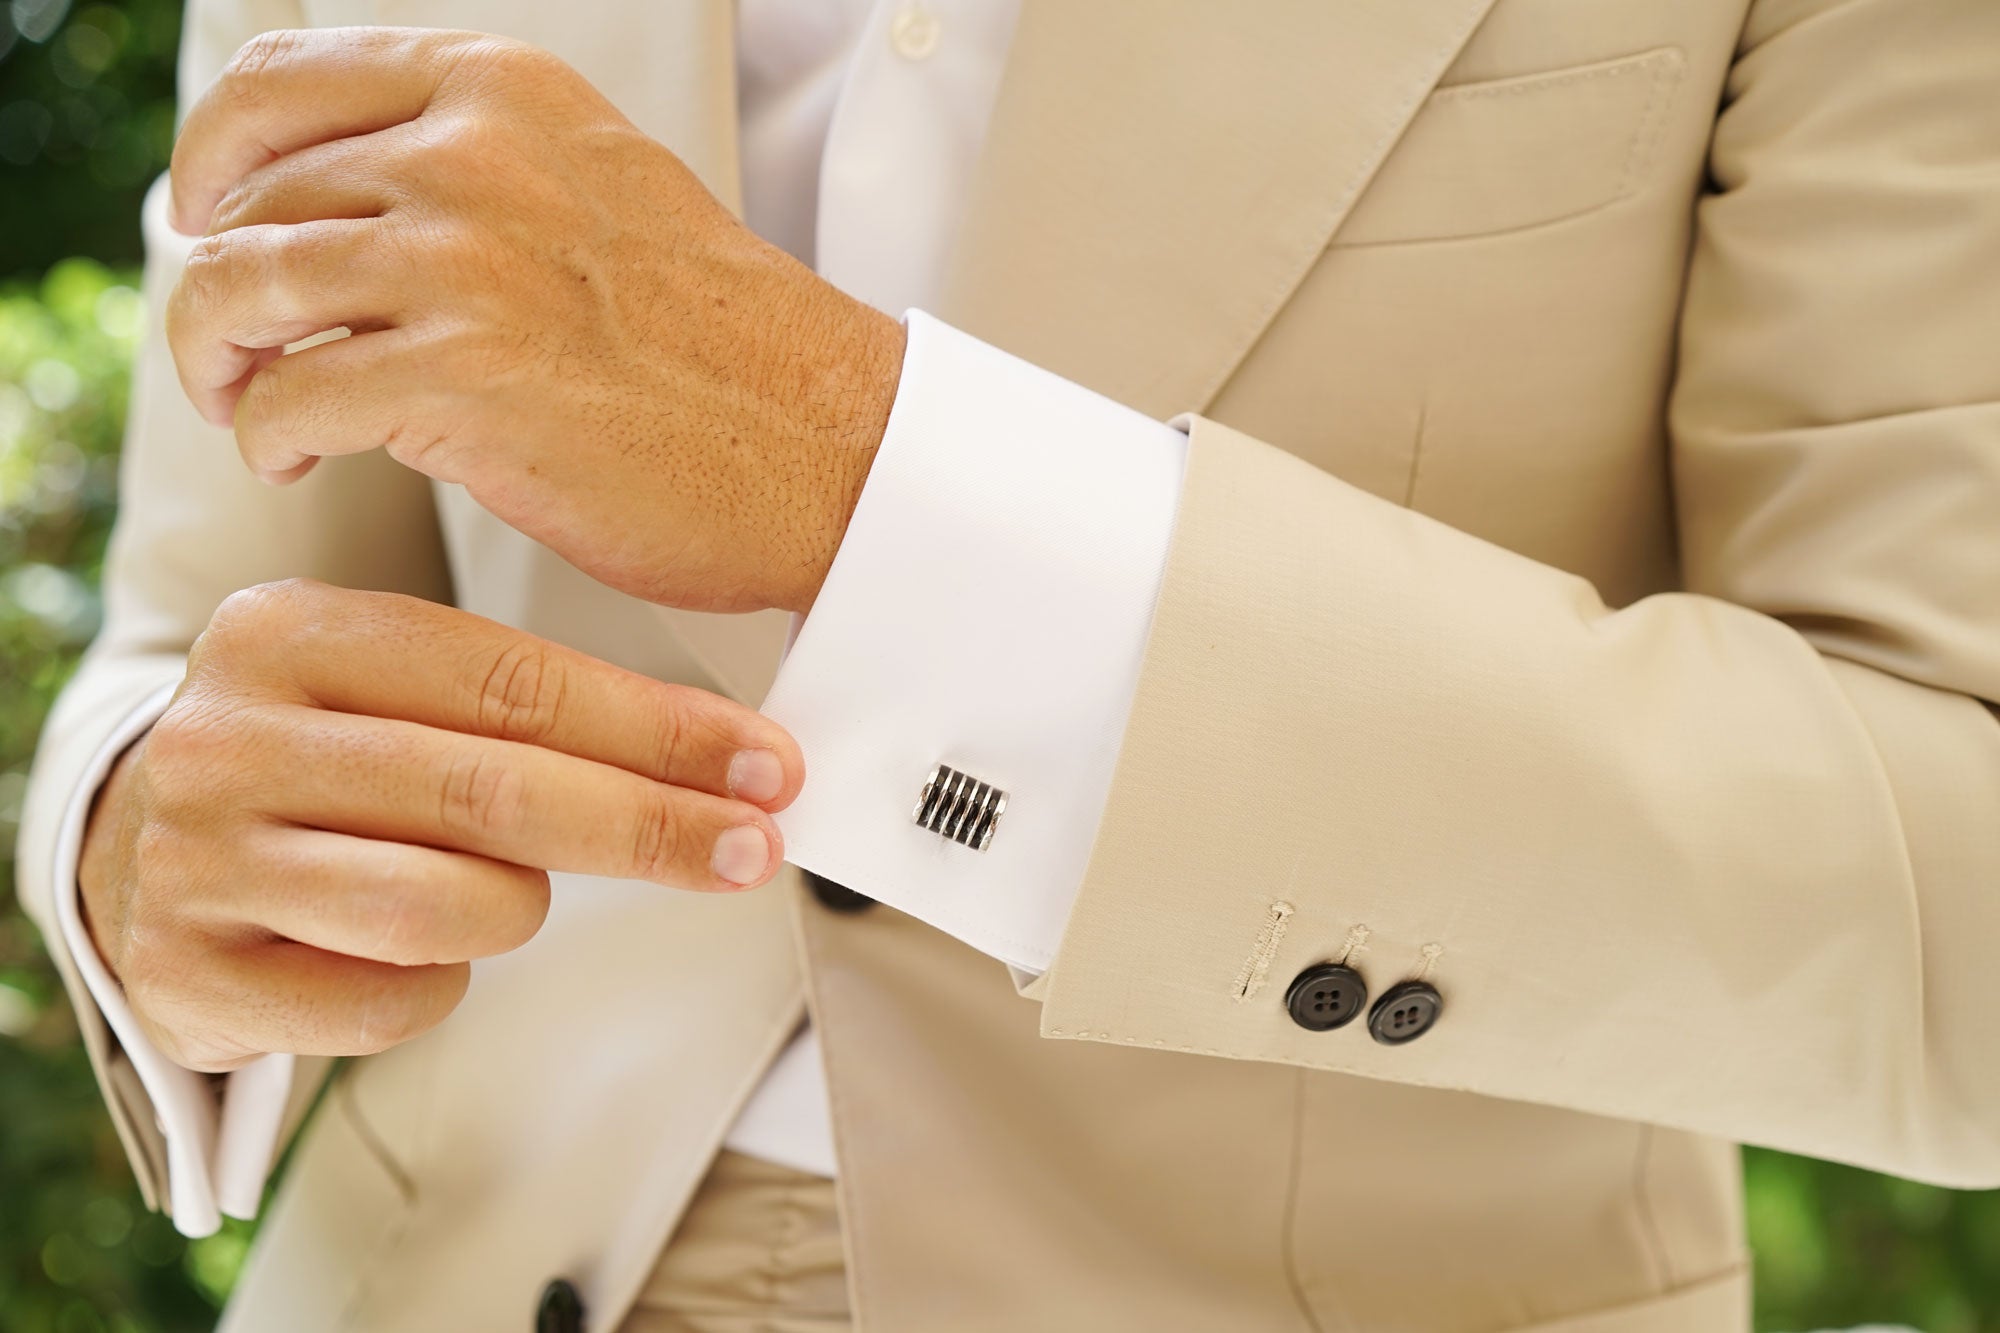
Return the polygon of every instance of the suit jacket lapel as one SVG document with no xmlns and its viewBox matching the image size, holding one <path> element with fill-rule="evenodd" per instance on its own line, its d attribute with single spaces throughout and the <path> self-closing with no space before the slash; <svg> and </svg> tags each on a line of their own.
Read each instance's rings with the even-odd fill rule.
<svg viewBox="0 0 2000 1333">
<path fill-rule="evenodd" d="M 1328 243 L 1389 151 L 1494 0 L 1271 0 L 1253 7 L 1200 0 L 1026 0 L 939 314 L 962 329 L 1159 418 L 1208 404 Z M 776 666 L 781 617 L 742 618 L 666 613 L 725 689 L 747 700 L 760 699 Z"/>
<path fill-rule="evenodd" d="M 1253 6 L 1170 0 L 1139 6 L 1112 0 L 1026 0 L 940 315 L 973 334 L 1157 417 L 1209 403 L 1329 241 L 1396 140 L 1495 0 L 1276 0 Z"/>
</svg>

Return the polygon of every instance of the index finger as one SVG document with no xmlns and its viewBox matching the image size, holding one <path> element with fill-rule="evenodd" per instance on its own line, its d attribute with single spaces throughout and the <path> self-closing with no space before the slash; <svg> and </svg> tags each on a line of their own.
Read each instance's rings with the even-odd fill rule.
<svg viewBox="0 0 2000 1333">
<path fill-rule="evenodd" d="M 313 703 L 334 711 L 412 722 L 466 734 L 531 744 L 620 768 L 658 782 L 740 799 L 774 812 L 791 803 L 804 781 L 804 761 L 797 744 L 781 726 L 746 706 L 698 688 L 662 682 L 466 611 L 406 596 L 300 583 L 260 590 L 279 633 L 257 633 L 264 646 L 284 657 L 284 677 Z"/>
<path fill-rule="evenodd" d="M 170 221 L 179 232 L 201 236 L 225 193 L 247 173 L 291 152 L 323 142 L 370 133 L 415 119 L 431 104 L 451 67 L 450 54 L 476 35 L 429 29 L 368 28 L 271 30 L 248 41 L 189 112 L 173 151 L 170 172 Z"/>
</svg>

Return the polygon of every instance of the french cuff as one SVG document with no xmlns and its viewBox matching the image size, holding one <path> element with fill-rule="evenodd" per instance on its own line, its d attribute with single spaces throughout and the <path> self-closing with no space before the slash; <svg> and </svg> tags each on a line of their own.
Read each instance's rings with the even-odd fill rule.
<svg viewBox="0 0 2000 1333">
<path fill-rule="evenodd" d="M 1023 989 L 1053 961 L 1105 807 L 1167 558 L 1187 454 L 1186 435 L 912 310 L 898 395 L 863 493 L 812 613 L 802 622 L 762 708 L 802 745 L 808 777 L 798 801 L 777 817 L 791 861 L 935 926 L 1009 965 Z M 965 775 L 959 787 L 922 795 L 939 764 Z"/>
<path fill-rule="evenodd" d="M 175 687 L 166 685 L 147 698 L 109 735 L 84 772 L 63 815 L 57 842 L 53 882 L 57 922 L 66 948 L 88 992 L 137 1077 L 164 1144 L 165 1207 L 179 1231 L 194 1238 L 218 1231 L 222 1215 L 255 1218 L 286 1111 L 292 1079 L 293 1056 L 269 1054 L 227 1076 L 220 1101 L 211 1077 L 176 1065 L 146 1039 L 118 983 L 111 977 L 83 924 L 78 893 L 78 867 L 88 815 L 98 790 L 123 752 L 149 729 L 165 709 Z"/>
</svg>

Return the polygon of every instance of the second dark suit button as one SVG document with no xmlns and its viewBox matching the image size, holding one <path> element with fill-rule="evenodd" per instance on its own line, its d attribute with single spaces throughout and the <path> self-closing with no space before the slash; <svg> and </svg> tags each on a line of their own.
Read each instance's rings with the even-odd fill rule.
<svg viewBox="0 0 2000 1333">
<path fill-rule="evenodd" d="M 552 1279 L 544 1288 L 535 1315 L 534 1333 L 582 1333 L 584 1310 L 579 1294 L 573 1284 L 564 1278 Z"/>
<path fill-rule="evenodd" d="M 1371 1035 L 1379 1043 L 1393 1045 L 1406 1043 L 1422 1035 L 1434 1026 L 1441 1012 L 1442 998 L 1434 987 L 1424 981 L 1406 981 L 1395 986 L 1381 996 L 1370 1012 L 1368 1024 Z"/>
<path fill-rule="evenodd" d="M 1305 969 L 1295 978 L 1286 994 L 1286 1009 L 1295 1023 L 1309 1031 L 1324 1031 L 1341 1027 L 1353 1019 L 1367 1000 L 1367 986 L 1358 972 L 1342 964 L 1320 963 Z"/>
<path fill-rule="evenodd" d="M 858 913 L 875 905 L 875 900 L 836 882 L 808 871 L 803 872 L 810 892 L 823 907 L 838 913 Z"/>
</svg>

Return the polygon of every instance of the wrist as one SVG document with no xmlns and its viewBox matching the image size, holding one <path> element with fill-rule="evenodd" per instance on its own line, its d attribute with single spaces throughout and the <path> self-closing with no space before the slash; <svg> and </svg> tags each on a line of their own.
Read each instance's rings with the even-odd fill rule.
<svg viewBox="0 0 2000 1333">
<path fill-rule="evenodd" d="M 839 367 L 830 400 L 840 405 L 837 424 L 822 446 L 823 467 L 816 520 L 804 530 L 811 545 L 799 565 L 800 577 L 776 605 L 799 614 L 808 612 L 818 595 L 858 503 L 886 430 L 900 381 L 906 334 L 899 320 L 855 302 L 853 325 L 840 342 Z"/>
</svg>

